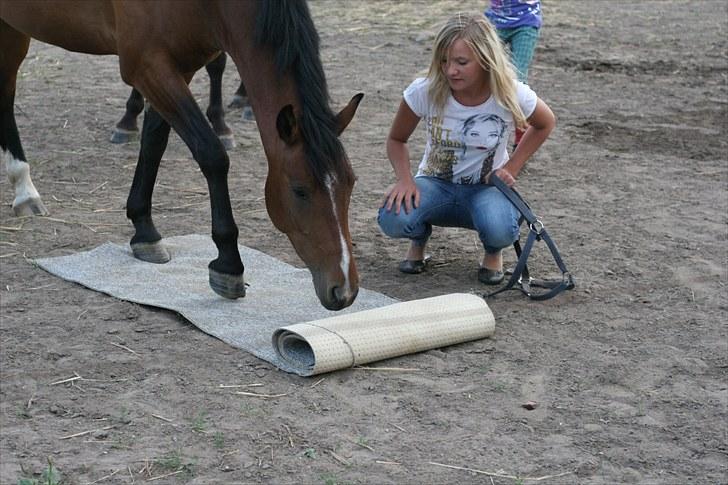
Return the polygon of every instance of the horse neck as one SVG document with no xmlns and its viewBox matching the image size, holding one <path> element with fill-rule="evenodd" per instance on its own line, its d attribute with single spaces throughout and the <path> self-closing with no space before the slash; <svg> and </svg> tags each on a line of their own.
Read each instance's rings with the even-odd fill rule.
<svg viewBox="0 0 728 485">
<path fill-rule="evenodd" d="M 270 156 L 275 149 L 283 143 L 278 134 L 276 123 L 278 115 L 284 106 L 291 104 L 297 113 L 301 107 L 295 82 L 290 74 L 281 75 L 277 73 L 270 53 L 266 51 L 248 56 L 240 56 L 229 50 L 228 52 L 235 63 L 242 81 L 246 89 L 250 105 L 252 106 L 263 146 L 268 155 L 269 163 L 276 158 Z M 255 66 L 251 69 L 246 69 L 246 66 Z"/>
<path fill-rule="evenodd" d="M 277 131 L 276 124 L 277 117 L 283 107 L 289 104 L 293 106 L 295 112 L 300 112 L 301 102 L 295 80 L 290 72 L 279 73 L 275 64 L 275 54 L 271 48 L 257 45 L 254 36 L 258 2 L 219 2 L 218 5 L 220 44 L 234 62 L 248 95 L 249 101 L 253 109 L 263 145 L 268 154 L 282 143 Z"/>
</svg>

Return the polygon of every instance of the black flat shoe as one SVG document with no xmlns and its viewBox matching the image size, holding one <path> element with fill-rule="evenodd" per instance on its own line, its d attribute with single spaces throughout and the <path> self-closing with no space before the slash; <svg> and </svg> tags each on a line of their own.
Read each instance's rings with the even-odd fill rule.
<svg viewBox="0 0 728 485">
<path fill-rule="evenodd" d="M 480 267 L 478 271 L 478 280 L 482 283 L 488 285 L 495 285 L 499 284 L 503 281 L 505 276 L 502 271 L 487 269 L 489 268 Z"/>
<path fill-rule="evenodd" d="M 426 260 L 404 260 L 400 262 L 398 267 L 400 272 L 408 274 L 420 274 L 425 270 L 426 264 Z"/>
</svg>

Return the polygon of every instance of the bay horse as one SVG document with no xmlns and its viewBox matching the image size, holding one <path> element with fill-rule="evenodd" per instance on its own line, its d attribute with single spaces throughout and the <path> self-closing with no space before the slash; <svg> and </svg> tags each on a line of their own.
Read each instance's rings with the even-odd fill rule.
<svg viewBox="0 0 728 485">
<path fill-rule="evenodd" d="M 234 137 L 231 130 L 225 122 L 225 111 L 222 104 L 222 79 L 227 57 L 222 51 L 217 57 L 205 65 L 210 81 L 210 91 L 209 104 L 205 113 L 215 132 L 228 150 L 235 147 Z M 138 135 L 137 119 L 144 107 L 144 99 L 141 93 L 133 87 L 130 95 L 125 104 L 125 113 L 116 125 L 109 141 L 115 144 L 121 144 L 128 143 Z M 248 103 L 247 92 L 241 81 L 228 108 L 243 109 L 243 116 L 249 118 L 248 113 L 250 109 Z"/>
<path fill-rule="evenodd" d="M 306 3 L 302 0 L 254 1 L 210 0 L 157 0 L 150 2 L 107 0 L 84 2 L 69 0 L 0 0 L 0 151 L 16 195 L 12 206 L 17 215 L 47 213 L 31 179 L 15 121 L 14 102 L 17 72 L 28 50 L 31 37 L 73 51 L 99 55 L 117 54 L 122 80 L 137 89 L 150 102 L 143 121 L 139 156 L 125 210 L 136 231 L 130 242 L 135 258 L 154 263 L 165 263 L 171 258 L 152 219 L 152 191 L 171 128 L 175 130 L 188 147 L 207 181 L 211 206 L 211 235 L 219 254 L 208 266 L 210 287 L 221 296 L 232 299 L 245 296 L 244 267 L 237 247 L 238 229 L 233 216 L 228 185 L 229 157 L 187 86 L 195 72 L 223 52 L 230 55 L 247 90 L 270 169 L 265 184 L 266 207 L 273 224 L 286 235 L 312 275 L 316 293 L 323 306 L 334 311 L 351 305 L 358 291 L 358 277 L 348 225 L 348 209 L 355 178 L 348 158 L 338 137 L 352 119 L 364 94 L 358 93 L 337 115 L 332 111 L 319 50 L 319 38 Z"/>
</svg>

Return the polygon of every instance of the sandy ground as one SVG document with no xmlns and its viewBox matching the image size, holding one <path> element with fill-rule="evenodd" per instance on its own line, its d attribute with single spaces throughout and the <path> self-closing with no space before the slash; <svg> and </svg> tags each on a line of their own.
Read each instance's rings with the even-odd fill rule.
<svg viewBox="0 0 728 485">
<path fill-rule="evenodd" d="M 38 478 L 50 459 L 65 483 L 139 483 L 168 474 L 155 483 L 495 483 L 564 483 L 728 483 L 727 216 L 728 212 L 727 45 L 728 12 L 724 1 L 643 1 L 545 2 L 546 22 L 531 72 L 531 85 L 557 114 L 559 125 L 517 184 L 542 217 L 578 281 L 577 289 L 545 303 L 531 302 L 515 291 L 489 302 L 498 322 L 495 338 L 386 361 L 379 366 L 410 368 L 406 371 L 347 370 L 315 378 L 296 378 L 206 335 L 173 313 L 117 300 L 58 279 L 33 266 L 31 259 L 87 250 L 109 240 L 126 244 L 133 232 L 123 210 L 139 145 L 115 146 L 106 142 L 129 92 L 119 79 L 115 58 L 82 56 L 34 42 L 18 81 L 17 118 L 37 186 L 52 214 L 47 218 L 13 218 L 11 188 L 3 176 L 0 213 L 1 323 L 0 483 Z M 358 176 L 351 208 L 351 228 L 363 286 L 404 300 L 459 291 L 483 292 L 475 276 L 481 249 L 473 232 L 437 229 L 430 243 L 434 266 L 420 277 L 400 275 L 395 268 L 407 244 L 382 237 L 375 223 L 376 206 L 393 177 L 384 153 L 384 140 L 403 88 L 427 66 L 433 34 L 441 20 L 459 8 L 479 11 L 484 1 L 362 2 L 336 0 L 313 3 L 333 104 L 340 107 L 357 91 L 367 94 L 343 140 Z M 227 115 L 239 145 L 231 153 L 230 183 L 241 243 L 300 266 L 289 242 L 269 222 L 262 197 L 266 165 L 255 125 L 234 112 Z M 165 236 L 209 232 L 209 208 L 204 181 L 186 148 L 175 135 L 167 151 L 155 193 L 155 219 Z M 286 395 L 268 400 L 240 395 L 219 385 L 250 385 L 255 392 Z M 550 256 L 540 247 L 531 265 L 541 275 L 552 271 Z M 192 85 L 201 105 L 206 106 L 207 76 L 198 75 Z M 230 68 L 225 77 L 226 97 L 233 93 L 238 77 Z M 421 155 L 422 132 L 413 139 L 413 159 Z M 521 407 L 528 400 L 539 404 L 533 411 Z"/>
</svg>

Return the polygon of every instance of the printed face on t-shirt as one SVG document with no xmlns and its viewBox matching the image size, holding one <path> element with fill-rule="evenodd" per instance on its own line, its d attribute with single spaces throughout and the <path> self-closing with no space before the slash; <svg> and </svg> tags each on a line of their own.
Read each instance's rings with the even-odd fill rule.
<svg viewBox="0 0 728 485">
<path fill-rule="evenodd" d="M 480 153 L 484 156 L 495 151 L 503 136 L 506 130 L 506 124 L 504 120 L 498 116 L 493 114 L 478 114 L 470 117 L 463 122 L 462 137 L 464 144 L 464 151 L 473 150 Z"/>
</svg>

